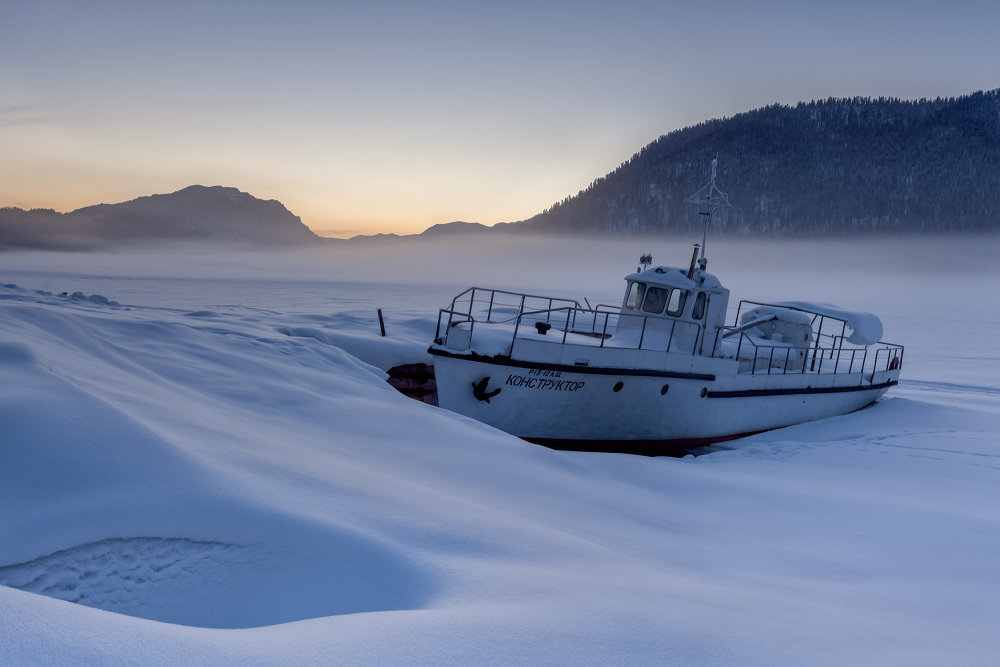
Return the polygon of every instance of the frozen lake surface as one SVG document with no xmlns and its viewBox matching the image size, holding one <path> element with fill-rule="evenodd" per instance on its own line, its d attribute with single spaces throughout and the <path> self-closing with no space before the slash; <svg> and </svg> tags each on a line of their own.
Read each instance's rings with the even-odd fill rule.
<svg viewBox="0 0 1000 667">
<path fill-rule="evenodd" d="M 824 301 L 879 314 L 889 341 L 907 345 L 902 382 L 878 403 L 857 413 L 765 433 L 730 443 L 734 449 L 683 459 L 550 451 L 400 395 L 385 384 L 383 370 L 401 362 L 425 361 L 438 310 L 463 288 L 476 284 L 616 304 L 637 256 L 651 249 L 658 263 L 684 264 L 690 253 L 685 243 L 554 243 L 530 239 L 479 247 L 404 243 L 333 248 L 306 253 L 218 253 L 178 248 L 162 254 L 0 254 L 0 562 L 0 663 L 342 663 L 987 664 L 996 659 L 1000 599 L 1000 374 L 997 240 L 806 244 L 709 243 L 710 267 L 738 299 Z M 379 337 L 376 307 L 384 309 L 389 337 Z"/>
</svg>

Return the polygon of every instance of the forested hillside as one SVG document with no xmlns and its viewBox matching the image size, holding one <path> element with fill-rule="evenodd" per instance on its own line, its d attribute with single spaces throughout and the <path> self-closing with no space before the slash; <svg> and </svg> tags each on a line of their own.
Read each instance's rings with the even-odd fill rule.
<svg viewBox="0 0 1000 667">
<path fill-rule="evenodd" d="M 809 234 L 838 235 L 873 232 L 932 232 L 997 230 L 1000 223 L 1000 89 L 957 98 L 911 101 L 883 98 L 830 99 L 791 106 L 776 105 L 674 131 L 657 139 L 605 177 L 595 180 L 588 188 L 514 227 L 549 232 L 608 233 L 690 232 L 700 227 L 698 209 L 684 202 L 708 180 L 711 158 L 719 156 L 718 184 L 735 208 L 716 222 L 715 233 L 787 236 Z"/>
</svg>

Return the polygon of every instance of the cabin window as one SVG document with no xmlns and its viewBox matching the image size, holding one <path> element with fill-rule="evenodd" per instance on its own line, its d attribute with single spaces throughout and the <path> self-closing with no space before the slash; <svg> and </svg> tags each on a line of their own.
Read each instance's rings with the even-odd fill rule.
<svg viewBox="0 0 1000 667">
<path fill-rule="evenodd" d="M 707 296 L 704 292 L 699 292 L 692 310 L 692 319 L 697 320 L 701 320 L 705 314 Z"/>
<path fill-rule="evenodd" d="M 667 302 L 670 291 L 662 288 L 651 287 L 646 290 L 645 300 L 643 304 L 643 311 L 654 314 L 658 314 L 662 313 Z"/>
<path fill-rule="evenodd" d="M 626 303 L 626 308 L 634 310 L 638 309 L 643 300 L 646 288 L 644 283 L 633 282 L 630 287 Z"/>
<path fill-rule="evenodd" d="M 674 289 L 671 293 L 667 308 L 667 314 L 674 316 L 678 316 L 682 313 L 686 299 L 687 292 L 680 289 Z"/>
</svg>

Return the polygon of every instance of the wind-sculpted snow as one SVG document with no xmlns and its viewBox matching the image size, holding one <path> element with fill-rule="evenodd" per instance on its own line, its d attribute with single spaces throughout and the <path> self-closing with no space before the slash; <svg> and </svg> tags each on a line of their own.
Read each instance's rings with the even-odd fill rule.
<svg viewBox="0 0 1000 667">
<path fill-rule="evenodd" d="M 0 583 L 15 588 L 85 605 L 148 618 L 157 618 L 144 608 L 177 598 L 176 584 L 178 579 L 189 579 L 190 593 L 201 593 L 204 598 L 204 588 L 223 577 L 222 572 L 239 567 L 253 557 L 248 547 L 175 538 L 131 538 L 126 539 L 112 539 L 76 546 L 23 563 L 0 567 Z M 184 604 L 194 606 L 205 601 L 188 599 Z M 183 619 L 169 619 L 179 623 Z"/>
<path fill-rule="evenodd" d="M 418 582 L 421 575 L 357 540 L 343 537 L 335 546 L 310 543 L 310 549 L 325 556 L 331 570 L 317 581 L 314 563 L 303 573 L 296 573 L 294 567 L 304 565 L 302 555 L 289 554 L 287 547 L 273 549 L 264 542 L 244 545 L 164 537 L 113 538 L 71 547 L 26 562 L 0 567 L 0 585 L 122 614 L 183 625 L 221 628 L 254 627 L 329 615 L 419 606 L 427 593 Z M 378 564 L 385 568 L 381 577 L 372 577 L 357 569 L 360 563 L 366 569 Z M 271 572 L 270 578 L 262 580 L 262 572 Z M 383 590 L 391 581 L 395 590 Z"/>
<path fill-rule="evenodd" d="M 399 359 L 423 361 L 441 301 L 438 288 L 231 277 L 196 280 L 116 276 L 45 271 L 36 257 L 0 280 L 0 664 L 375 664 L 396 663 L 475 664 L 989 664 L 1000 649 L 994 626 L 1000 615 L 1000 392 L 992 329 L 997 318 L 988 280 L 971 281 L 961 299 L 938 301 L 941 320 L 926 318 L 927 284 L 908 278 L 916 298 L 877 294 L 903 282 L 871 279 L 854 306 L 880 314 L 889 339 L 907 345 L 903 382 L 877 404 L 854 414 L 774 431 L 731 443 L 732 449 L 681 460 L 551 451 L 401 396 L 384 383 L 385 370 Z M 821 275 L 808 298 L 848 303 L 826 291 L 845 287 Z M 379 336 L 375 309 L 384 308 L 389 337 Z M 104 297 L 71 300 L 73 292 Z"/>
<path fill-rule="evenodd" d="M 165 322 L 138 322 L 64 313 L 30 303 L 5 313 L 8 324 L 17 322 L 31 332 L 32 343 L 0 342 L 5 384 L 0 393 L 4 464 L 0 503 L 6 510 L 0 525 L 0 565 L 25 563 L 44 568 L 54 579 L 40 588 L 24 588 L 66 599 L 81 593 L 80 603 L 151 619 L 210 627 L 251 627 L 333 614 L 412 607 L 429 592 L 419 566 L 331 517 L 322 529 L 256 496 L 252 491 L 232 492 L 234 471 L 226 469 L 225 459 L 261 456 L 240 433 L 245 412 L 238 404 L 254 391 L 231 374 L 246 362 L 239 349 L 259 347 L 260 342 L 232 330 L 195 330 Z M 123 545 L 140 567 L 160 571 L 162 576 L 124 577 L 121 567 L 90 568 L 88 589 L 67 583 L 86 561 L 98 558 L 122 560 Z M 179 558 L 184 566 L 162 570 L 162 552 L 217 541 L 240 546 L 236 551 L 211 552 L 191 563 L 189 555 Z M 32 350 L 49 339 L 72 379 L 51 370 Z M 370 368 L 336 350 L 327 356 L 358 370 Z M 283 393 L 273 392 L 257 405 L 293 405 Z M 219 336 L 235 338 L 228 355 L 213 346 Z M 0 572 L 0 581 L 18 587 L 14 568 Z M 123 535 L 191 536 L 116 540 L 106 537 Z M 285 384 L 280 376 L 261 383 Z M 95 544 L 104 546 L 96 557 Z"/>
</svg>

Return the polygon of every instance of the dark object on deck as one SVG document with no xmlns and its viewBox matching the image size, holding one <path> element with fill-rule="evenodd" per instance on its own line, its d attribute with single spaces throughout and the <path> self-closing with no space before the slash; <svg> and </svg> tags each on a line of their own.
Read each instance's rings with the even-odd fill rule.
<svg viewBox="0 0 1000 667">
<path fill-rule="evenodd" d="M 388 383 L 404 395 L 419 401 L 436 406 L 438 402 L 436 384 L 433 365 L 422 363 L 406 364 L 390 368 L 387 372 L 389 376 Z"/>
<path fill-rule="evenodd" d="M 386 336 L 386 332 L 383 317 L 382 310 L 380 307 L 377 311 L 379 322 L 381 334 L 382 338 Z"/>
</svg>

